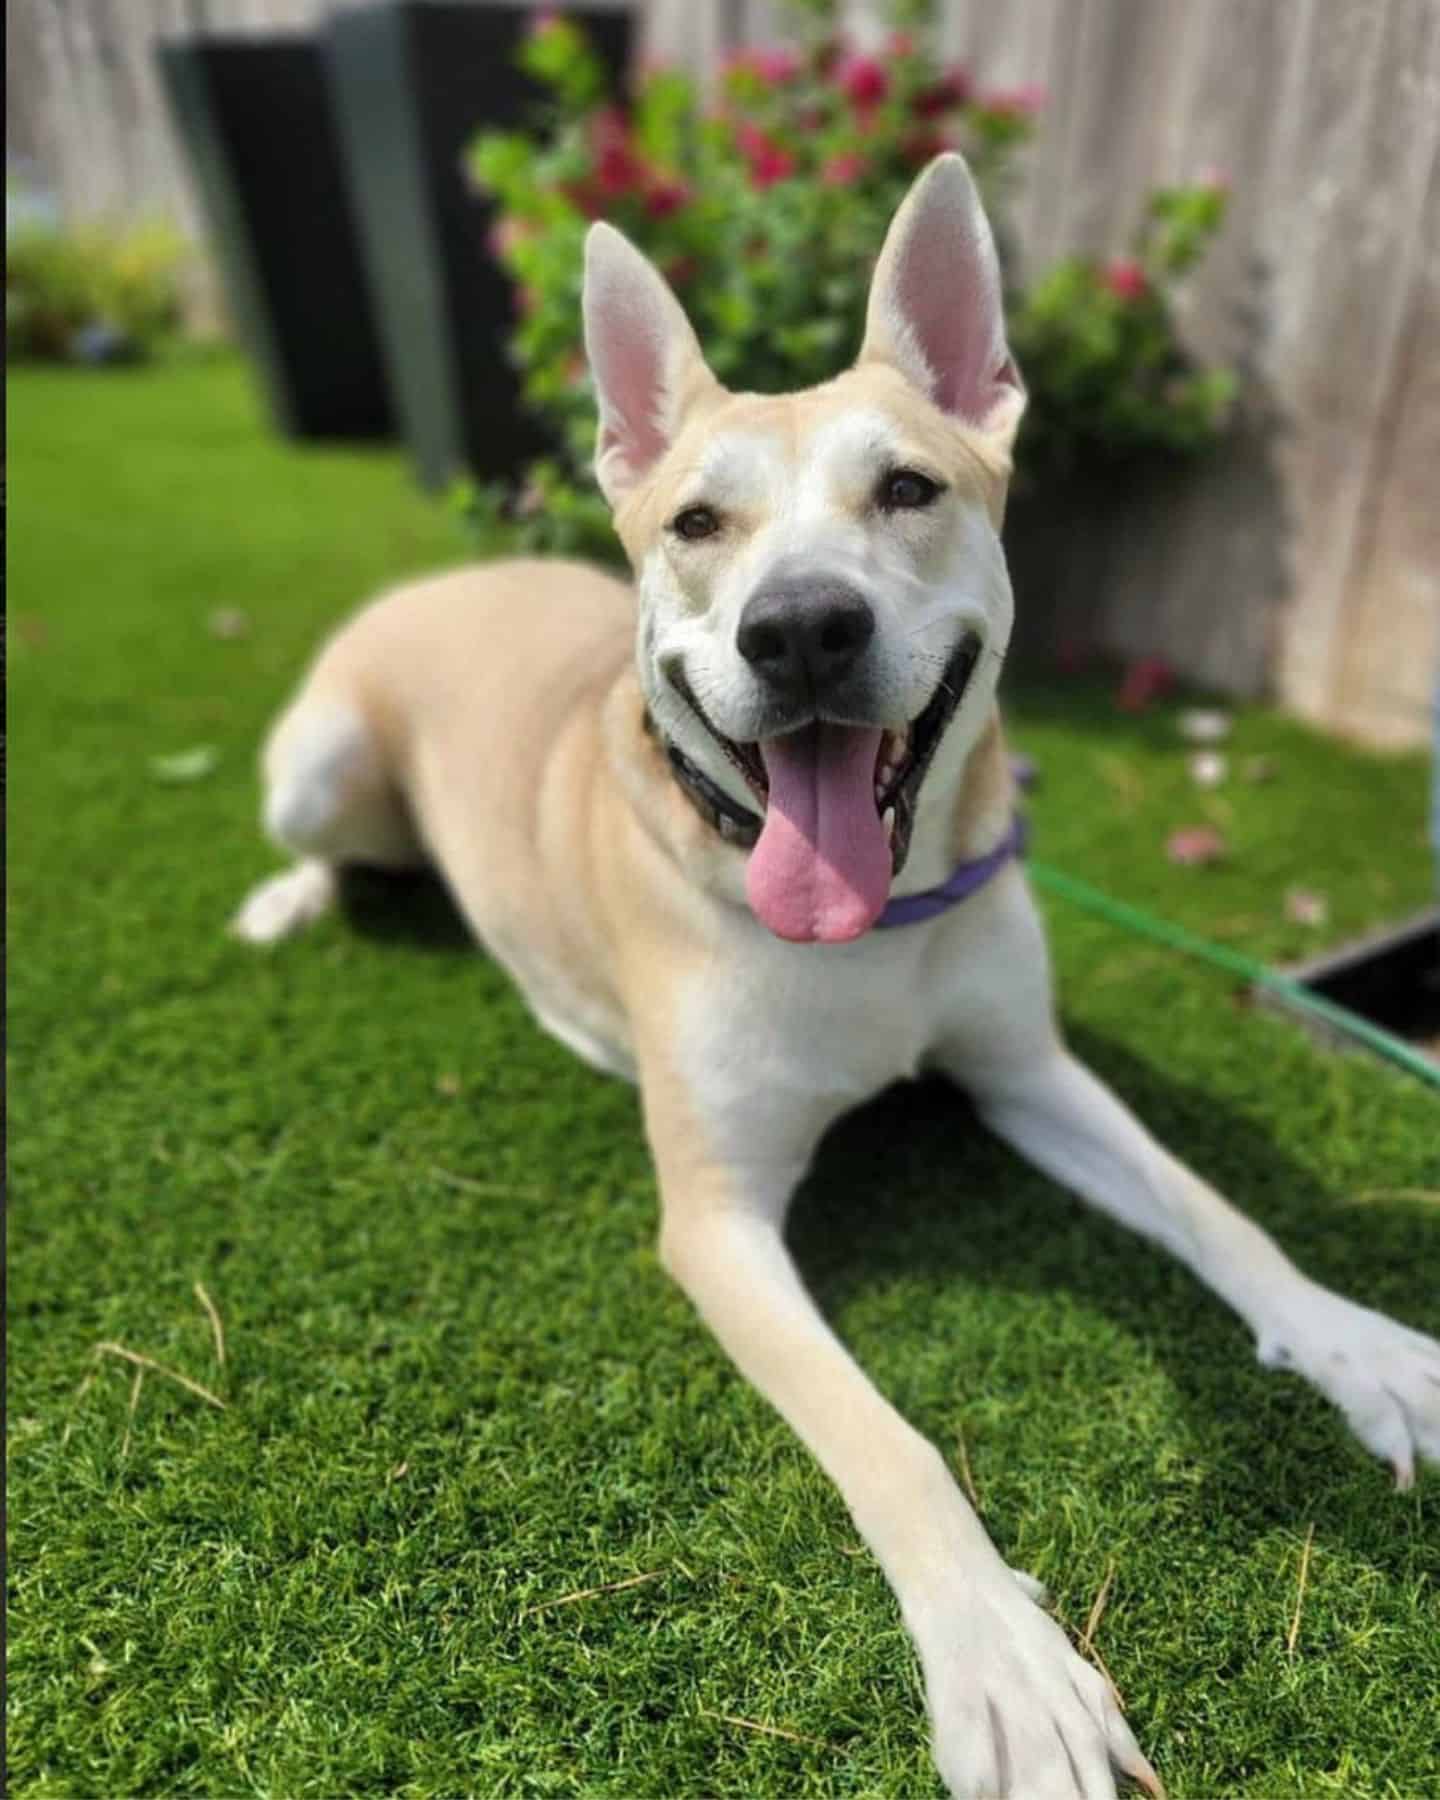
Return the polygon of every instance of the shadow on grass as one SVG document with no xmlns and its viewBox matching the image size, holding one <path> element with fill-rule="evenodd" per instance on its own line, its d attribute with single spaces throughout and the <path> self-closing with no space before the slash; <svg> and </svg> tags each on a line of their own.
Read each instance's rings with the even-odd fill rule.
<svg viewBox="0 0 1440 1800">
<path fill-rule="evenodd" d="M 432 870 L 394 871 L 351 864 L 342 870 L 339 897 L 341 910 L 349 926 L 360 935 L 377 941 L 403 943 L 434 952 L 475 954 L 477 943 L 444 881 Z"/>
<path fill-rule="evenodd" d="M 1384 1471 L 1353 1444 L 1339 1414 L 1297 1378 L 1258 1369 L 1249 1333 L 1218 1300 L 1168 1256 L 1062 1193 L 987 1133 L 952 1085 L 935 1079 L 898 1085 L 840 1122 L 827 1137 L 791 1212 L 790 1237 L 806 1279 L 827 1311 L 900 1275 L 1059 1296 L 1102 1313 L 1141 1343 L 1167 1373 L 1195 1453 L 1213 1468 L 1193 1503 L 1256 1535 L 1300 1516 L 1397 1575 L 1400 1549 Z M 1324 1189 L 1251 1121 L 1217 1104 L 1211 1092 L 1179 1083 L 1103 1036 L 1072 1030 L 1071 1045 L 1125 1100 L 1170 1149 L 1274 1235 L 1309 1275 L 1414 1326 L 1435 1329 L 1436 1221 L 1417 1210 L 1362 1211 Z M 345 871 L 341 902 L 353 928 L 372 939 L 407 943 L 441 954 L 476 955 L 475 943 L 446 886 L 433 872 L 395 873 L 357 868 Z"/>
<path fill-rule="evenodd" d="M 963 1097 L 939 1078 L 898 1085 L 833 1128 L 795 1202 L 789 1234 L 800 1268 L 826 1312 L 898 1274 L 1059 1297 L 1093 1308 L 1140 1342 L 1165 1372 L 1181 1410 L 1193 1455 L 1211 1470 L 1192 1498 L 1197 1510 L 1254 1536 L 1302 1518 L 1396 1576 L 1402 1574 L 1405 1532 L 1399 1532 L 1388 1472 L 1354 1443 L 1339 1413 L 1298 1378 L 1258 1368 L 1251 1336 L 1225 1305 L 1171 1258 L 1058 1190 L 985 1131 Z M 1382 1220 L 1322 1188 L 1252 1123 L 1093 1033 L 1074 1031 L 1071 1047 L 1133 1107 L 1170 1149 L 1274 1235 L 1308 1275 L 1419 1329 L 1435 1329 L 1436 1221 L 1419 1210 L 1387 1209 Z"/>
</svg>

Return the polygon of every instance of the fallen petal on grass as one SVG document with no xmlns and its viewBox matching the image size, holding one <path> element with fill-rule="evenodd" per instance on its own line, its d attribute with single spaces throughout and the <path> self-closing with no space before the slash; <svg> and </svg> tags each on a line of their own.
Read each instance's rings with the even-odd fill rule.
<svg viewBox="0 0 1440 1800">
<path fill-rule="evenodd" d="M 1217 709 L 1192 708 L 1183 710 L 1177 717 L 1177 728 L 1181 736 L 1188 742 L 1199 744 L 1213 744 L 1224 740 L 1230 733 L 1232 720 L 1229 714 Z"/>
<path fill-rule="evenodd" d="M 1197 786 L 1204 788 L 1213 788 L 1221 784 L 1228 776 L 1228 760 L 1223 754 L 1216 752 L 1199 752 L 1190 757 L 1188 766 L 1191 777 Z"/>
<path fill-rule="evenodd" d="M 152 776 L 158 781 L 174 784 L 192 783 L 208 777 L 218 766 L 220 759 L 219 750 L 211 745 L 201 745 L 179 753 L 151 757 L 149 766 Z"/>
<path fill-rule="evenodd" d="M 212 636 L 222 640 L 235 640 L 248 635 L 250 624 L 249 616 L 239 608 L 226 608 L 215 609 L 209 616 L 208 628 Z"/>
<path fill-rule="evenodd" d="M 1172 834 L 1166 844 L 1166 854 L 1171 862 L 1185 866 L 1203 866 L 1222 860 L 1229 850 L 1226 841 L 1220 832 L 1209 826 L 1181 828 Z"/>
<path fill-rule="evenodd" d="M 1291 888 L 1285 896 L 1284 913 L 1287 920 L 1292 923 L 1312 928 L 1322 926 L 1327 922 L 1329 914 L 1328 902 L 1324 896 L 1314 891 L 1302 888 Z"/>
</svg>

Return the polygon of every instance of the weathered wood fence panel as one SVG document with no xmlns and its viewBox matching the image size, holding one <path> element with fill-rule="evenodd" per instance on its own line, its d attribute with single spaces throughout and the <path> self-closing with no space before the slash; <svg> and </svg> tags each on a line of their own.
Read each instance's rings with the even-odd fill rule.
<svg viewBox="0 0 1440 1800">
<path fill-rule="evenodd" d="M 1112 254 L 1125 246 L 1151 186 L 1220 166 L 1234 184 L 1227 230 L 1187 296 L 1185 326 L 1199 351 L 1235 360 L 1245 377 L 1245 400 L 1234 441 L 1205 467 L 1136 495 L 1128 508 L 1068 522 L 1072 550 L 1057 575 L 1056 612 L 1115 649 L 1163 652 L 1187 673 L 1243 694 L 1269 686 L 1304 715 L 1385 744 L 1423 741 L 1440 660 L 1440 9 L 1434 0 L 941 0 L 942 43 L 989 84 L 1041 83 L 1050 91 L 1013 219 L 1022 260 L 1036 268 L 1069 248 Z M 195 213 L 155 80 L 150 46 L 158 32 L 276 29 L 310 23 L 336 0 L 13 0 L 7 14 L 8 147 L 33 159 L 70 212 L 170 210 L 193 230 Z M 728 45 L 773 36 L 784 22 L 779 0 L 646 0 L 648 49 L 708 69 Z M 855 0 L 846 9 L 856 30 L 879 31 L 884 5 Z"/>
</svg>

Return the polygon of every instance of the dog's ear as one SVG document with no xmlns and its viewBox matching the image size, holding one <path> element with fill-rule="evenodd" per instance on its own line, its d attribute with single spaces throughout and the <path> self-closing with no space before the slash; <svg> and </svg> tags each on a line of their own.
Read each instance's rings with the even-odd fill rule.
<svg viewBox="0 0 1440 1800">
<path fill-rule="evenodd" d="M 600 409 L 595 471 L 602 490 L 613 506 L 624 497 L 669 448 L 686 410 L 704 393 L 720 391 L 704 361 L 696 336 L 677 299 L 654 265 L 621 233 L 605 223 L 595 223 L 587 235 L 583 303 L 585 342 Z"/>
<path fill-rule="evenodd" d="M 999 263 L 992 233 L 971 174 L 961 156 L 951 153 L 936 158 L 917 179 L 892 221 L 873 277 L 859 364 L 878 360 L 896 367 L 941 409 L 1009 442 L 1024 409 L 1024 390 L 1005 339 Z"/>
</svg>

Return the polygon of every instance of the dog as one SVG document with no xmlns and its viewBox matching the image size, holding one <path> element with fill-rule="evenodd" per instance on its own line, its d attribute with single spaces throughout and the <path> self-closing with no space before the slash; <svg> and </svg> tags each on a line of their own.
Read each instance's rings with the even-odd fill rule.
<svg viewBox="0 0 1440 1800">
<path fill-rule="evenodd" d="M 995 1550 L 938 1452 L 877 1393 L 815 1310 L 781 1238 L 787 1202 L 830 1123 L 898 1078 L 938 1069 L 969 1093 L 985 1124 L 1063 1186 L 1180 1258 L 1254 1330 L 1261 1362 L 1306 1375 L 1407 1487 L 1420 1457 L 1440 1461 L 1440 1344 L 1309 1281 L 1270 1239 L 1163 1149 L 1061 1041 L 1044 937 L 1024 876 L 995 690 L 1013 619 L 1000 527 L 1024 388 L 1005 339 L 995 244 L 966 163 L 946 154 L 923 171 L 892 221 L 874 275 L 857 363 L 828 384 L 779 397 L 727 392 L 711 373 L 681 307 L 654 267 L 620 233 L 598 222 L 587 236 L 583 315 L 599 413 L 596 472 L 635 574 L 634 586 L 562 559 L 501 561 L 424 580 L 378 599 L 327 644 L 264 749 L 264 826 L 299 861 L 251 895 L 233 925 L 242 939 L 269 944 L 326 910 L 344 863 L 437 866 L 478 938 L 515 978 L 540 1024 L 593 1065 L 639 1083 L 662 1203 L 659 1256 L 740 1370 L 789 1422 L 834 1481 L 893 1589 L 923 1667 L 937 1766 L 952 1795 L 1112 1796 L 1118 1771 L 1162 1791 L 1105 1682 L 1043 1608 L 1043 1593 Z"/>
</svg>

